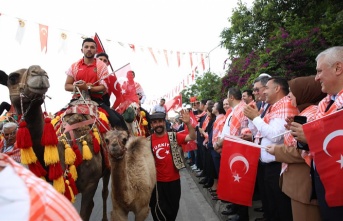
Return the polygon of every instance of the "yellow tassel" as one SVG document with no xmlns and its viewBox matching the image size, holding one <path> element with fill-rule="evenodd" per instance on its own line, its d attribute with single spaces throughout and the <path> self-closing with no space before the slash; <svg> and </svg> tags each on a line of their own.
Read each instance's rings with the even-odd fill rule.
<svg viewBox="0 0 343 221">
<path fill-rule="evenodd" d="M 65 164 L 70 165 L 74 164 L 74 163 L 76 159 L 76 155 L 75 153 L 69 144 L 65 144 Z"/>
<path fill-rule="evenodd" d="M 77 171 L 75 165 L 70 165 L 69 167 L 69 171 L 71 175 L 75 182 L 77 180 L 78 176 Z"/>
<path fill-rule="evenodd" d="M 32 148 L 33 147 L 28 147 L 30 148 L 21 149 L 21 163 L 27 165 L 33 163 L 35 163 L 37 160 L 37 158 Z"/>
<path fill-rule="evenodd" d="M 51 123 L 54 127 L 56 123 L 60 120 L 60 116 L 56 116 L 55 118 L 51 120 Z"/>
<path fill-rule="evenodd" d="M 69 193 L 70 191 L 71 200 L 70 200 L 73 204 L 75 201 L 75 196 L 71 187 L 70 188 L 70 184 L 68 180 L 65 181 L 68 187 Z"/>
<path fill-rule="evenodd" d="M 46 165 L 50 165 L 59 162 L 59 158 L 58 149 L 56 145 L 46 145 L 44 151 L 44 161 Z"/>
<path fill-rule="evenodd" d="M 97 128 L 93 128 L 93 133 L 99 144 L 101 144 L 100 136 Z"/>
<path fill-rule="evenodd" d="M 148 124 L 147 120 L 143 119 L 142 124 L 143 126 L 147 126 Z"/>
<path fill-rule="evenodd" d="M 60 176 L 60 177 L 54 180 L 53 181 L 53 187 L 60 193 L 64 194 L 65 190 L 65 186 L 63 176 Z"/>
<path fill-rule="evenodd" d="M 99 118 L 106 122 L 108 125 L 109 123 L 108 119 L 104 113 L 99 111 L 98 114 L 99 112 Z"/>
<path fill-rule="evenodd" d="M 88 145 L 87 146 L 87 141 L 82 141 L 83 149 L 82 147 L 83 156 L 83 160 L 88 160 L 92 159 L 92 154 Z"/>
</svg>

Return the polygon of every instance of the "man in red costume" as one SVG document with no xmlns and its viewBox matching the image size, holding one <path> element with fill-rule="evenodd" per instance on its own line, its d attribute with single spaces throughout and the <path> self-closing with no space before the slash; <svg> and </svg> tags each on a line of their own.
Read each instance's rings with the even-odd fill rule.
<svg viewBox="0 0 343 221">
<path fill-rule="evenodd" d="M 150 204 L 151 211 L 154 221 L 159 220 L 165 220 L 172 221 L 176 219 L 179 208 L 179 203 L 181 195 L 181 190 L 180 175 L 178 170 L 175 166 L 173 161 L 171 145 L 169 139 L 169 135 L 166 130 L 166 124 L 165 120 L 166 114 L 162 112 L 156 112 L 150 115 L 151 125 L 154 131 L 154 132 L 151 136 L 151 146 L 155 161 L 157 176 L 157 183 L 152 193 Z M 192 126 L 189 113 L 186 109 L 180 112 L 180 120 L 188 127 L 188 134 L 180 132 L 176 133 L 176 139 L 178 146 L 180 146 L 196 138 L 195 130 Z"/>
</svg>

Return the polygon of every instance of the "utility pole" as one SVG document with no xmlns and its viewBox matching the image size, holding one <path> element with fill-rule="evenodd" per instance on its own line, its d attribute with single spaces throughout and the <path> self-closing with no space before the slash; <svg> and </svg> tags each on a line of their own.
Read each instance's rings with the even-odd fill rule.
<svg viewBox="0 0 343 221">
<path fill-rule="evenodd" d="M 208 59 L 209 66 L 208 71 L 209 73 L 210 71 L 210 53 L 216 49 L 221 45 L 219 43 L 219 45 L 209 51 L 207 55 Z"/>
</svg>

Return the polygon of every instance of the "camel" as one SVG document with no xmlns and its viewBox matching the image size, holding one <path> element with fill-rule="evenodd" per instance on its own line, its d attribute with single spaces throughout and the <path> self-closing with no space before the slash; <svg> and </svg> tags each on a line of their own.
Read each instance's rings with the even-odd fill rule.
<svg viewBox="0 0 343 221">
<path fill-rule="evenodd" d="M 32 142 L 32 147 L 41 165 L 43 165 L 46 169 L 44 161 L 44 148 L 41 144 L 44 124 L 44 119 L 41 104 L 43 104 L 45 98 L 45 94 L 50 86 L 47 73 L 38 65 L 34 65 L 26 69 L 21 69 L 8 75 L 4 72 L 0 70 L 0 83 L 8 87 L 10 94 L 10 100 L 17 114 L 22 116 L 26 121 L 28 130 L 30 131 Z M 78 176 L 76 183 L 76 185 L 80 193 L 82 193 L 82 198 L 80 214 L 83 220 L 89 220 L 94 204 L 93 199 L 96 190 L 100 179 L 103 175 L 104 188 L 102 193 L 104 206 L 103 207 L 103 221 L 107 221 L 106 208 L 106 200 L 108 196 L 108 185 L 110 173 L 110 170 L 104 166 L 102 154 L 94 154 L 93 147 L 92 149 L 91 135 L 87 134 L 85 138 L 93 155 L 92 159 L 83 161 L 77 168 Z M 66 115 L 64 121 L 71 125 L 87 118 L 87 116 L 76 114 L 71 115 Z M 64 154 L 65 145 L 59 141 L 58 148 L 59 156 L 63 172 L 66 168 L 64 162 Z M 89 130 L 89 126 L 85 125 L 84 127 L 73 129 L 75 138 L 79 136 L 85 135 L 84 132 Z M 79 149 L 81 149 L 83 145 L 79 144 Z M 71 138 L 68 134 L 66 138 Z"/>
<path fill-rule="evenodd" d="M 128 214 L 131 210 L 135 215 L 135 221 L 144 221 L 148 215 L 150 210 L 149 205 L 151 194 L 156 182 L 156 172 L 154 160 L 149 141 L 143 137 L 130 137 L 126 131 L 115 130 L 107 132 L 105 140 L 108 145 L 111 165 L 112 195 L 112 199 L 113 209 L 111 213 L 111 221 L 124 221 L 128 220 Z"/>
</svg>

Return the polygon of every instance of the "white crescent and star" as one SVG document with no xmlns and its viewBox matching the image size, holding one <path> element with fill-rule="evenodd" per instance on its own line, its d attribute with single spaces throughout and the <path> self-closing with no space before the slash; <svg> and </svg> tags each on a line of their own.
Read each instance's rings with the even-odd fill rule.
<svg viewBox="0 0 343 221">
<path fill-rule="evenodd" d="M 166 156 L 167 154 L 168 156 L 169 152 L 168 150 L 166 151 L 165 152 L 166 155 L 162 157 L 160 154 L 161 149 L 162 150 L 166 150 L 164 148 L 161 148 L 157 149 L 156 153 L 156 157 L 159 159 L 164 159 Z"/>
<path fill-rule="evenodd" d="M 232 156 L 231 156 L 229 160 L 229 166 L 231 171 L 232 171 L 232 167 L 234 163 L 240 161 L 244 163 L 245 167 L 245 175 L 249 170 L 249 164 L 248 160 L 242 155 L 240 154 L 236 154 Z M 234 181 L 240 182 L 240 179 L 243 177 L 240 177 L 238 173 L 233 173 Z"/>
<path fill-rule="evenodd" d="M 47 28 L 43 27 L 42 26 L 41 31 L 43 35 L 47 35 L 47 31 L 48 33 Z"/>
<path fill-rule="evenodd" d="M 337 130 L 332 132 L 328 135 L 327 135 L 323 142 L 323 150 L 328 156 L 332 157 L 329 153 L 327 149 L 327 146 L 329 142 L 333 139 L 338 136 L 343 136 L 343 130 Z"/>
<path fill-rule="evenodd" d="M 117 78 L 117 79 L 114 84 L 114 88 L 116 91 L 117 89 L 118 91 L 117 86 L 118 83 L 122 85 L 124 83 L 122 82 L 128 81 L 127 77 L 121 77 Z"/>
</svg>

